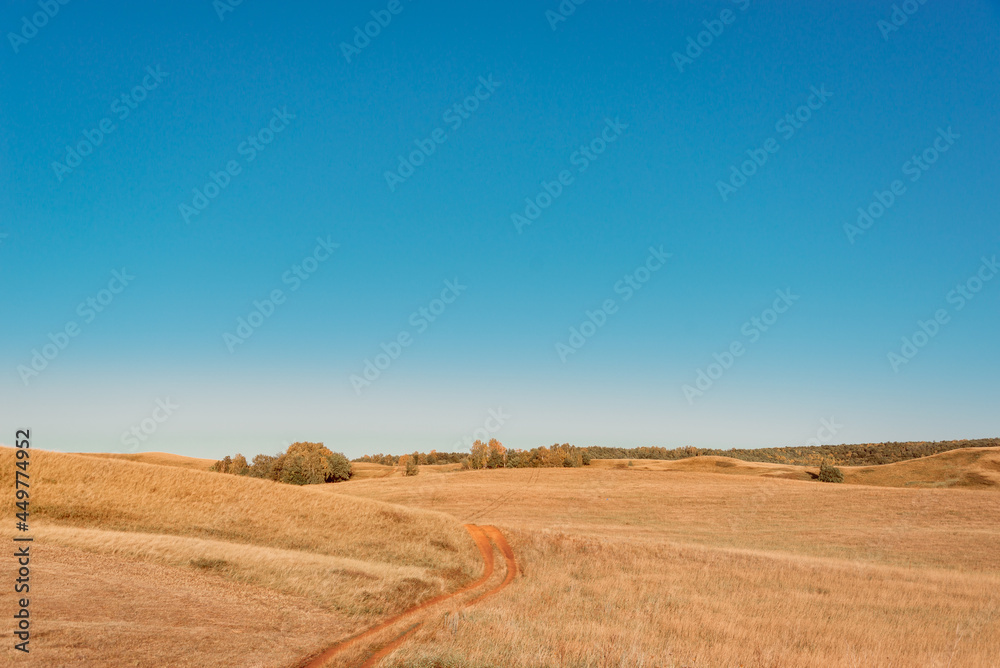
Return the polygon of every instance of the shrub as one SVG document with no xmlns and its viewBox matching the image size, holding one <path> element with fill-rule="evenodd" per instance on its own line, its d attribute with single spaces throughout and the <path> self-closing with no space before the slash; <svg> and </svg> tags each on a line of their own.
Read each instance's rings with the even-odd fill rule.
<svg viewBox="0 0 1000 668">
<path fill-rule="evenodd" d="M 818 479 L 823 482 L 839 483 L 843 483 L 844 479 L 842 471 L 838 468 L 825 461 L 821 463 L 819 475 Z"/>
<path fill-rule="evenodd" d="M 417 464 L 411 459 L 406 461 L 405 470 L 405 476 L 414 476 L 419 473 L 419 469 Z"/>
</svg>

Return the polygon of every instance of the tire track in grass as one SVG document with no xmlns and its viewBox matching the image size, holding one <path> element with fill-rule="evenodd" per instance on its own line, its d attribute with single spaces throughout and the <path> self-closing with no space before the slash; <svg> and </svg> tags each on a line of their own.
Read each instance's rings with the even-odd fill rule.
<svg viewBox="0 0 1000 668">
<path fill-rule="evenodd" d="M 339 642 L 308 661 L 299 665 L 303 668 L 320 668 L 337 655 L 361 641 L 365 640 L 390 627 L 406 617 L 481 586 L 491 577 L 494 571 L 494 558 L 493 549 L 486 531 L 481 527 L 474 525 L 468 524 L 464 526 L 470 534 L 480 551 L 484 564 L 483 575 L 475 581 L 451 593 L 443 594 L 415 606 L 386 620 L 371 628 L 356 635 Z M 416 630 L 418 624 L 402 635 L 406 636 Z"/>
<path fill-rule="evenodd" d="M 510 584 L 516 576 L 518 571 L 515 557 L 512 549 L 501 532 L 494 526 L 475 527 L 481 530 L 485 536 L 489 537 L 504 556 L 506 564 L 506 574 L 504 580 L 495 587 L 464 603 L 461 607 L 468 607 L 498 592 Z M 425 623 L 419 622 L 411 627 L 369 656 L 358 668 L 375 668 L 381 660 L 397 649 Z M 492 558 L 492 546 L 490 550 Z M 467 528 L 472 525 L 466 525 Z"/>
<path fill-rule="evenodd" d="M 499 585 L 471 600 L 465 605 L 472 605 L 491 595 L 495 594 L 510 584 L 516 576 L 518 571 L 515 557 L 512 549 L 501 532 L 495 526 L 486 526 L 482 529 L 493 541 L 504 556 L 506 563 L 506 575 L 503 581 Z"/>
<path fill-rule="evenodd" d="M 406 639 L 417 631 L 423 625 L 423 621 L 412 626 L 383 647 L 370 656 L 359 668 L 374 668 L 380 660 L 389 654 L 401 645 Z"/>
</svg>

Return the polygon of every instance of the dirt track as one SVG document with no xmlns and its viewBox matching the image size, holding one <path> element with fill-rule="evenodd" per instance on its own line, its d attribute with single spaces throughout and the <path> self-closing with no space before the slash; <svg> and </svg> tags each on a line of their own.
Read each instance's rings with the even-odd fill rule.
<svg viewBox="0 0 1000 668">
<path fill-rule="evenodd" d="M 374 668 L 380 660 L 400 646 L 424 624 L 430 610 L 456 597 L 479 588 L 489 580 L 495 569 L 493 547 L 494 543 L 504 557 L 506 566 L 505 580 L 493 588 L 481 593 L 462 604 L 462 608 L 476 603 L 487 597 L 496 593 L 512 582 L 517 573 L 516 561 L 512 550 L 502 533 L 496 527 L 467 524 L 464 526 L 479 548 L 484 564 L 483 575 L 473 582 L 451 593 L 440 595 L 400 613 L 361 633 L 339 642 L 303 664 L 298 664 L 304 668 L 321 668 L 336 657 L 349 649 L 368 643 L 372 643 L 381 632 L 418 613 L 424 612 L 423 619 L 414 623 L 387 642 L 378 643 L 359 668 Z"/>
</svg>

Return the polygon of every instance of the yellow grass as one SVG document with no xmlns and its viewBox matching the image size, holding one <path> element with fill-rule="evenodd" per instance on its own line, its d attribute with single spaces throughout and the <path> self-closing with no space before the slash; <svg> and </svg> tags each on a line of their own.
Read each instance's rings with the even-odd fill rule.
<svg viewBox="0 0 1000 668">
<path fill-rule="evenodd" d="M 882 467 L 843 467 L 849 485 L 823 484 L 810 479 L 816 468 L 747 463 L 713 456 L 664 463 L 597 461 L 587 468 L 456 471 L 457 465 L 422 466 L 418 476 L 404 477 L 397 468 L 357 463 L 355 481 L 304 488 L 198 470 L 167 457 L 158 463 L 36 452 L 32 454 L 32 524 L 42 554 L 39 627 L 53 666 L 75 651 L 81 663 L 131 665 L 290 666 L 326 644 L 478 575 L 482 564 L 460 523 L 495 524 L 508 536 L 523 572 L 502 592 L 460 612 L 435 616 L 381 664 L 385 666 L 545 666 L 642 667 L 925 666 L 986 668 L 1000 663 L 1000 498 L 991 482 L 999 471 L 1000 448 L 962 450 Z M 12 488 L 13 453 L 0 449 L 0 484 Z M 268 598 L 281 623 L 266 621 L 261 601 Z M 203 648 L 196 662 L 176 649 L 193 645 Z M 13 609 L 12 594 L 3 594 L 1 614 Z M 9 495 L 0 502 L 9 516 L 13 511 Z M 302 616 L 323 626 L 324 632 L 302 622 Z M 97 609 L 88 619 L 74 610 Z M 218 633 L 238 641 L 217 643 Z"/>
<path fill-rule="evenodd" d="M 960 487 L 981 489 L 992 488 L 1000 490 L 1000 448 L 964 448 L 945 452 L 927 457 L 880 466 L 841 466 L 847 484 L 901 487 Z M 782 478 L 796 480 L 816 480 L 820 468 L 813 466 L 802 466 L 744 461 L 728 457 L 705 456 L 674 460 L 593 460 L 591 466 L 597 469 L 630 469 L 652 471 L 695 471 L 726 474 Z"/>
<path fill-rule="evenodd" d="M 352 480 L 363 480 L 376 478 L 399 477 L 404 477 L 405 473 L 404 467 L 396 466 L 388 466 L 374 463 L 352 462 L 353 472 Z M 462 464 L 454 463 L 450 464 L 422 465 L 419 468 L 419 475 L 432 475 L 460 470 Z"/>
<path fill-rule="evenodd" d="M 1000 498 L 993 491 L 875 487 L 808 482 L 714 470 L 714 462 L 699 461 L 709 471 L 602 467 L 566 469 L 472 471 L 440 477 L 351 482 L 341 489 L 352 494 L 451 513 L 460 519 L 498 525 L 508 536 L 526 574 L 494 598 L 465 612 L 461 623 L 439 619 L 392 655 L 385 666 L 488 666 L 996 666 L 1000 650 Z M 759 473 L 771 468 L 749 465 Z"/>
<path fill-rule="evenodd" d="M 408 506 L 445 511 L 464 521 L 515 528 L 550 529 L 597 537 L 618 537 L 624 530 L 632 539 L 766 550 L 785 549 L 799 554 L 901 565 L 917 565 L 966 570 L 1000 571 L 1000 497 L 992 491 L 871 487 L 710 473 L 624 469 L 520 469 L 459 472 L 436 478 L 405 478 L 343 483 L 338 491 Z"/>
<path fill-rule="evenodd" d="M 114 459 L 166 466 L 173 466 L 198 470 L 208 471 L 212 465 L 216 463 L 216 460 L 190 457 L 160 452 L 147 452 L 134 454 L 112 453 L 79 453 L 83 456 Z"/>
<path fill-rule="evenodd" d="M 721 667 L 828 666 L 866 668 L 898 666 L 984 668 L 997 665 L 1000 654 L 1000 578 L 927 569 L 907 569 L 793 555 L 630 541 L 627 537 L 594 539 L 551 532 L 507 530 L 526 574 L 494 598 L 464 612 L 459 622 L 430 624 L 383 665 L 404 668 L 419 666 L 466 666 Z"/>
<path fill-rule="evenodd" d="M 37 541 L 130 558 L 143 559 L 177 567 L 208 571 L 234 581 L 262 586 L 285 593 L 307 597 L 316 604 L 353 616 L 380 615 L 385 613 L 385 601 L 411 601 L 428 589 L 443 589 L 447 584 L 430 569 L 411 566 L 398 566 L 378 561 L 340 558 L 306 551 L 287 550 L 206 539 L 157 534 L 112 531 L 41 525 L 33 531 Z"/>
<path fill-rule="evenodd" d="M 139 463 L 123 459 L 31 451 L 30 521 L 37 543 L 148 561 L 200 577 L 210 576 L 297 596 L 341 621 L 323 631 L 327 642 L 473 579 L 482 571 L 478 551 L 461 525 L 448 515 L 331 493 L 317 486 L 301 487 L 174 466 Z M 14 490 L 14 450 L 0 448 L 0 489 Z M 0 597 L 0 612 L 13 614 L 15 597 L 8 587 Z M 60 591 L 41 583 L 33 600 L 61 596 Z M 169 642 L 173 630 L 146 628 L 157 642 Z M 129 634 L 149 620 L 131 618 L 119 620 Z M 228 658 L 218 658 L 220 666 L 239 664 L 239 648 L 234 645 Z M 13 517 L 13 491 L 0 500 L 6 518 Z M 65 619 L 39 620 L 38 630 L 44 634 L 47 624 L 65 623 Z M 150 583 L 149 588 L 170 599 L 171 593 Z M 209 599 L 192 599 L 194 606 L 212 606 Z"/>
<path fill-rule="evenodd" d="M 31 648 L 29 656 L 15 650 L 10 642 L 0 643 L 0 665 L 43 667 L 123 667 L 218 668 L 276 666 L 291 667 L 303 656 L 330 642 L 330 637 L 355 632 L 357 625 L 338 613 L 310 603 L 306 598 L 281 594 L 264 588 L 234 583 L 210 572 L 170 567 L 147 562 L 37 542 L 32 545 Z M 4 618 L 11 619 L 14 612 L 5 590 L 0 603 Z M 4 581 L 13 581 L 5 558 L 0 564 Z"/>
</svg>

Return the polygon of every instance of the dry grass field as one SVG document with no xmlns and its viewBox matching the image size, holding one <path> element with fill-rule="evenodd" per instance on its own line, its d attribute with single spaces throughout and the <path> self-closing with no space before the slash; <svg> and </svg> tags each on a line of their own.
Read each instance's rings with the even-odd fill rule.
<svg viewBox="0 0 1000 668">
<path fill-rule="evenodd" d="M 769 666 L 1000 666 L 1000 496 L 992 489 L 926 489 L 907 484 L 906 474 L 920 485 L 933 487 L 995 462 L 1000 452 L 994 450 L 958 452 L 884 467 L 858 467 L 854 475 L 868 475 L 895 487 L 827 484 L 790 478 L 797 468 L 743 463 L 719 467 L 715 458 L 668 462 L 635 462 L 631 468 L 604 461 L 585 469 L 524 469 L 463 472 L 438 478 L 345 482 L 345 492 L 415 507 L 441 510 L 464 520 L 495 524 L 507 533 L 524 573 L 492 602 L 466 611 L 459 623 L 426 625 L 384 662 L 389 666 Z"/>
<path fill-rule="evenodd" d="M 190 469 L 208 471 L 216 460 L 208 459 L 187 457 L 168 453 L 152 452 L 130 454 L 122 453 L 80 453 L 81 456 L 113 459 L 166 466 L 173 466 Z"/>
<path fill-rule="evenodd" d="M 1000 451 L 996 448 L 967 448 L 949 451 L 928 457 L 877 466 L 842 466 L 846 484 L 904 487 L 922 487 L 937 488 L 954 487 L 977 488 L 1000 487 Z M 591 464 L 596 468 L 634 469 L 661 471 L 694 471 L 803 480 L 815 480 L 820 468 L 745 461 L 721 456 L 705 456 L 672 461 L 662 460 L 632 460 L 632 467 L 628 465 L 629 460 L 596 460 Z"/>
<path fill-rule="evenodd" d="M 119 639 L 149 636 L 137 663 L 96 663 L 91 665 L 175 665 L 152 660 L 183 648 L 196 618 L 212 616 L 212 592 L 222 587 L 234 593 L 226 603 L 233 614 L 215 624 L 244 626 L 244 633 L 257 633 L 265 620 L 275 632 L 272 644 L 284 649 L 258 665 L 287 665 L 300 657 L 305 646 L 313 650 L 416 603 L 452 589 L 479 575 L 482 567 L 478 551 L 459 522 L 443 514 L 330 493 L 323 490 L 200 471 L 195 468 L 141 463 L 121 459 L 33 451 L 31 458 L 31 527 L 42 555 L 50 553 L 83 564 L 99 555 L 125 565 L 141 561 L 158 566 L 148 583 L 139 577 L 121 580 L 114 589 L 65 587 L 66 573 L 41 557 L 35 562 L 39 575 L 31 596 L 41 610 L 56 610 L 53 617 L 38 612 L 36 661 L 41 665 L 63 665 L 56 660 L 65 649 L 93 650 L 99 644 L 118 647 Z M 179 623 L 163 626 L 144 616 L 145 604 L 158 598 L 174 600 L 174 580 L 187 582 L 192 619 L 182 619 L 183 605 L 176 609 Z M 252 603 L 258 591 L 266 591 L 303 609 L 321 613 L 322 629 L 287 624 L 280 608 L 261 618 L 262 604 Z M 73 638 L 74 620 L 65 597 L 71 592 L 89 591 L 72 604 L 97 611 L 91 637 L 61 648 L 47 643 L 45 638 Z M 240 643 L 206 644 L 190 665 L 246 666 Z M 0 487 L 13 490 L 14 451 L 0 448 Z M 0 614 L 9 619 L 15 607 L 14 592 L 3 589 Z M 11 583 L 16 563 L 10 558 L 0 562 L 0 571 Z M 13 517 L 13 493 L 2 495 L 4 516 Z M 137 613 L 102 619 L 100 611 L 131 610 Z M 298 629 L 296 637 L 278 641 L 279 629 Z M 5 643 L 0 655 L 10 660 L 14 650 Z M 93 572 L 102 580 L 112 577 L 99 569 Z M 204 587 L 205 597 L 196 597 L 198 587 Z M 241 613 L 240 601 L 249 601 Z"/>
<path fill-rule="evenodd" d="M 817 483 L 814 469 L 705 457 L 674 461 L 597 461 L 585 468 L 460 471 L 458 465 L 421 466 L 419 476 L 405 477 L 398 468 L 356 463 L 354 481 L 303 487 L 202 471 L 200 463 L 157 453 L 135 459 L 32 452 L 32 522 L 37 560 L 33 562 L 37 602 L 32 665 L 301 666 L 318 651 L 416 605 L 468 585 L 483 574 L 483 560 L 462 524 L 496 525 L 509 540 L 519 569 L 507 587 L 503 554 L 489 557 L 497 568 L 486 585 L 497 593 L 429 608 L 417 625 L 388 627 L 376 640 L 384 655 L 359 647 L 328 665 L 456 667 L 527 666 L 631 667 L 936 666 L 943 668 L 1000 666 L 1000 449 L 968 449 L 880 467 L 844 467 L 846 485 Z M 11 489 L 13 451 L 0 448 L 0 480 Z M 0 614 L 10 617 L 14 596 L 4 592 Z M 0 660 L 15 660 L 6 646 Z"/>
</svg>

